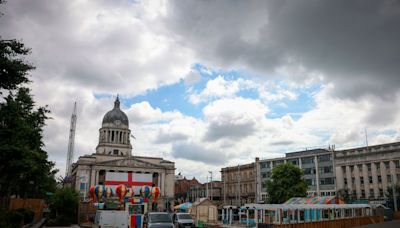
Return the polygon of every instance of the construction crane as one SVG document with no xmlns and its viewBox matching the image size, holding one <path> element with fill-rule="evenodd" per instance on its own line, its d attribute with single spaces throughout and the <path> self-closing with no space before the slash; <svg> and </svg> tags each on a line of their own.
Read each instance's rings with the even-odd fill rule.
<svg viewBox="0 0 400 228">
<path fill-rule="evenodd" d="M 76 112 L 76 101 L 74 104 L 73 114 L 72 112 L 70 127 L 69 139 L 68 146 L 67 158 L 66 167 L 65 178 L 67 179 L 69 175 L 70 177 L 71 168 L 74 157 L 74 146 L 75 134 L 77 117 Z"/>
</svg>

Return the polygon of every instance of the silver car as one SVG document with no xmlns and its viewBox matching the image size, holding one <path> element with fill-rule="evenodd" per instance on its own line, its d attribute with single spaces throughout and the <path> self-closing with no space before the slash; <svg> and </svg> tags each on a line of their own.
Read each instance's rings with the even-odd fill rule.
<svg viewBox="0 0 400 228">
<path fill-rule="evenodd" d="M 195 227 L 194 225 L 194 221 L 192 217 L 189 213 L 176 213 L 174 216 L 174 223 L 176 228 L 188 228 Z"/>
<path fill-rule="evenodd" d="M 148 228 L 173 228 L 174 226 L 172 219 L 169 213 L 163 212 L 149 212 L 145 217 L 145 226 Z"/>
</svg>

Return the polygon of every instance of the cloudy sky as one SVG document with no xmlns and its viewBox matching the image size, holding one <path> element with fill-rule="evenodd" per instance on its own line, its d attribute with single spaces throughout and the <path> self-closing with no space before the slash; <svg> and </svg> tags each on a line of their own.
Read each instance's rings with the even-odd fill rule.
<svg viewBox="0 0 400 228">
<path fill-rule="evenodd" d="M 52 0 L 9 0 L 0 10 L 4 14 L 0 19 L 0 34 L 3 39 L 18 38 L 33 50 L 27 59 L 37 67 L 32 76 L 31 87 L 38 105 L 48 105 L 52 112 L 45 131 L 45 144 L 51 160 L 55 161 L 62 175 L 64 174 L 70 119 L 74 101 L 78 103 L 78 116 L 75 151 L 75 161 L 78 156 L 95 152 L 103 115 L 112 108 L 116 95 L 120 95 L 123 109 L 129 117 L 131 129 L 136 138 L 133 142 L 133 154 L 143 156 L 162 156 L 175 162 L 177 171 L 190 178 L 194 176 L 204 181 L 209 170 L 213 171 L 218 179 L 221 167 L 253 162 L 256 156 L 263 158 L 283 156 L 285 152 L 335 145 L 338 149 L 365 145 L 364 129 L 367 129 L 369 144 L 400 141 L 400 3 L 394 0 L 370 1 L 324 0 L 270 1 L 187 1 L 81 0 L 58 1 Z"/>
</svg>

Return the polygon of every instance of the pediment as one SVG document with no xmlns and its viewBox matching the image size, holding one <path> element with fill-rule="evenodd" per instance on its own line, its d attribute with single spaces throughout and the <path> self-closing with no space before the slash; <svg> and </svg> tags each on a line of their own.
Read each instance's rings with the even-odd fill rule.
<svg viewBox="0 0 400 228">
<path fill-rule="evenodd" d="M 119 159 L 115 160 L 105 161 L 97 163 L 97 165 L 103 165 L 120 167 L 139 168 L 158 168 L 158 169 L 163 168 L 165 167 L 158 165 L 154 164 L 134 158 L 126 158 L 122 159 Z"/>
</svg>

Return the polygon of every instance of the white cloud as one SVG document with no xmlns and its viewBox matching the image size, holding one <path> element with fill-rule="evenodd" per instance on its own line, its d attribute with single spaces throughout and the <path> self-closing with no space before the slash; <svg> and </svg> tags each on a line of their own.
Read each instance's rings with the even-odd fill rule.
<svg viewBox="0 0 400 228">
<path fill-rule="evenodd" d="M 235 80 L 233 80 L 229 81 L 225 80 L 223 76 L 220 75 L 214 79 L 208 81 L 204 90 L 197 94 L 195 93 L 190 95 L 189 97 L 189 101 L 194 104 L 197 104 L 201 102 L 206 102 L 206 101 L 218 98 L 228 97 L 232 97 L 241 89 L 239 81 Z"/>
</svg>

